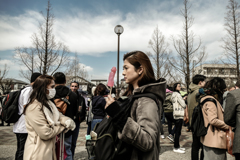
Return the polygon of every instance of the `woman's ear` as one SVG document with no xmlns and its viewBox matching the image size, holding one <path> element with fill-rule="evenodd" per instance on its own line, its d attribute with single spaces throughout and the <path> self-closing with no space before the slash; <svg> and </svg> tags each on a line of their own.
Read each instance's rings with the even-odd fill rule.
<svg viewBox="0 0 240 160">
<path fill-rule="evenodd" d="M 142 65 L 141 65 L 138 70 L 139 77 L 143 72 L 143 68 Z"/>
</svg>

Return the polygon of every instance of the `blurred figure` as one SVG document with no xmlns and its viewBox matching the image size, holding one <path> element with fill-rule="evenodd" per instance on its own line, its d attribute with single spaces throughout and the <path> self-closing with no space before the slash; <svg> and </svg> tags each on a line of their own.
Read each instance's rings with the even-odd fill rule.
<svg viewBox="0 0 240 160">
<path fill-rule="evenodd" d="M 198 104 L 199 103 L 196 99 L 196 95 L 199 94 L 199 89 L 203 88 L 205 84 L 206 77 L 202 75 L 195 75 L 192 79 L 192 81 L 189 87 L 189 92 L 187 100 L 188 107 L 189 125 L 190 126 L 191 126 L 193 110 Z M 198 137 L 194 134 L 192 134 L 192 143 L 191 156 L 191 160 L 199 160 L 199 149 L 202 148 L 202 143 L 201 145 L 200 138 L 201 137 Z M 203 148 L 201 151 L 200 158 L 200 160 L 203 160 L 204 157 L 203 152 Z"/>
<path fill-rule="evenodd" d="M 177 153 L 185 153 L 185 148 L 181 148 L 179 142 L 179 138 L 180 140 L 182 126 L 183 122 L 184 114 L 184 110 L 186 107 L 186 106 L 185 102 L 180 93 L 181 89 L 181 84 L 179 83 L 175 83 L 173 87 L 173 93 L 171 98 L 173 105 L 173 106 L 175 105 L 179 106 L 178 109 L 181 108 L 181 112 L 179 114 L 175 114 L 174 110 L 173 112 L 173 115 L 175 127 L 176 127 L 175 131 L 174 142 L 174 147 L 173 151 Z M 172 108 L 174 109 L 174 107 Z"/>
<path fill-rule="evenodd" d="M 228 93 L 226 99 L 226 105 L 224 113 L 224 120 L 227 125 L 231 125 L 230 126 L 235 128 L 234 131 L 235 133 L 233 143 L 233 154 L 235 155 L 235 159 L 238 160 L 240 160 L 240 92 L 239 88 Z"/>
<path fill-rule="evenodd" d="M 69 97 L 68 101 L 71 103 L 67 105 L 67 110 L 66 108 L 65 116 L 69 117 L 73 120 L 75 120 L 77 116 L 79 105 L 78 107 L 77 99 L 78 101 L 76 93 L 72 92 L 66 85 L 66 78 L 63 72 L 57 72 L 53 75 L 56 86 L 55 88 L 56 90 L 56 94 L 54 97 L 54 99 L 59 99 L 64 98 L 68 96 Z M 72 145 L 72 139 L 73 131 L 69 131 L 65 134 L 64 143 L 67 154 L 67 158 L 64 160 L 71 160 L 73 159 L 72 150 L 71 151 Z"/>
<path fill-rule="evenodd" d="M 25 115 L 23 113 L 22 115 L 25 105 L 27 105 L 29 101 L 29 98 L 32 92 L 32 87 L 34 83 L 34 82 L 38 77 L 42 75 L 41 73 L 37 73 L 37 72 L 32 74 L 30 82 L 30 85 L 28 85 L 21 91 L 18 104 L 19 112 L 18 114 L 21 115 L 21 116 L 17 122 L 13 125 L 13 131 L 16 135 L 17 139 L 17 150 L 15 156 L 15 160 L 21 160 L 23 159 L 24 147 L 25 143 L 27 139 L 28 133 L 26 127 L 25 119 Z"/>
<path fill-rule="evenodd" d="M 105 109 L 104 109 L 106 104 L 106 100 L 105 100 L 104 96 L 107 95 L 107 89 L 105 85 L 101 83 L 99 84 L 98 84 L 94 92 L 94 95 L 92 101 L 92 107 L 93 119 L 91 123 L 91 130 L 93 130 L 96 124 L 102 121 L 102 120 L 106 115 Z"/>
<path fill-rule="evenodd" d="M 223 115 L 224 111 L 221 105 L 223 101 L 223 95 L 225 88 L 226 90 L 226 85 L 223 79 L 218 77 L 216 77 L 208 81 L 204 87 L 204 90 L 205 96 L 200 99 L 200 102 L 202 102 L 207 98 L 211 98 L 216 100 L 217 104 L 217 107 L 214 102 L 210 101 L 205 102 L 202 107 L 202 112 L 204 120 L 205 127 L 209 126 L 208 127 L 207 133 L 206 135 L 201 137 L 200 139 L 202 144 L 203 144 L 204 155 L 204 159 L 210 160 L 214 159 L 221 160 L 226 160 L 226 131 L 229 130 L 229 126 L 224 123 L 224 119 Z"/>
<path fill-rule="evenodd" d="M 228 85 L 227 90 L 224 92 L 223 97 L 223 105 L 222 106 L 225 111 L 226 102 L 226 100 L 227 94 L 231 91 L 232 91 L 236 89 L 235 84 L 231 83 L 232 84 Z"/>
<path fill-rule="evenodd" d="M 72 83 L 71 81 L 70 87 L 71 91 L 75 93 L 76 93 L 78 102 L 77 101 L 78 111 L 76 118 L 75 117 L 74 121 L 76 125 L 76 127 L 74 131 L 73 130 L 72 139 L 72 144 L 71 149 L 72 153 L 72 157 L 74 157 L 75 150 L 78 137 L 79 134 L 80 124 L 82 122 L 85 120 L 86 112 L 86 108 L 85 99 L 80 95 L 78 90 L 79 88 L 79 83 L 77 81 L 73 81 Z"/>
<path fill-rule="evenodd" d="M 28 132 L 28 136 L 25 144 L 24 157 L 25 160 L 56 160 L 55 145 L 56 140 L 56 136 L 65 130 L 70 130 L 68 129 L 75 130 L 75 125 L 74 121 L 70 118 L 63 115 L 58 111 L 56 106 L 50 99 L 54 98 L 56 92 L 55 87 L 55 83 L 52 76 L 42 75 L 36 79 L 32 87 L 32 92 L 30 96 L 28 104 L 24 108 L 23 112 L 25 115 L 26 127 Z"/>
</svg>

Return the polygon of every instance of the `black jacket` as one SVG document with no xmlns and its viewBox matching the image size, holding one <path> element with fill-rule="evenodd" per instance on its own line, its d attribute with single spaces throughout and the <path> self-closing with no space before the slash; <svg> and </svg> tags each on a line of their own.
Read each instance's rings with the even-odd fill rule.
<svg viewBox="0 0 240 160">
<path fill-rule="evenodd" d="M 100 96 L 94 96 L 92 102 L 92 112 L 94 116 L 93 115 L 93 119 L 103 119 L 105 116 L 106 115 L 105 110 L 106 101 L 105 101 L 104 97 Z"/>
<path fill-rule="evenodd" d="M 82 97 L 78 92 L 76 93 L 78 98 L 77 97 L 78 102 L 78 106 L 82 106 L 82 108 L 80 112 L 78 112 L 78 115 L 76 119 L 75 118 L 75 122 L 79 122 L 79 117 L 80 119 L 80 123 L 85 120 L 86 112 L 86 105 L 84 97 Z"/>
<path fill-rule="evenodd" d="M 60 85 L 55 88 L 56 90 L 56 94 L 54 98 L 62 98 L 67 96 L 70 90 L 69 99 L 70 105 L 68 105 L 65 115 L 65 116 L 69 117 L 74 120 L 76 117 L 78 110 L 77 97 L 76 93 L 72 92 L 68 87 L 61 85 Z M 65 137 L 68 137 L 72 135 L 72 131 L 68 131 L 65 135 Z"/>
</svg>

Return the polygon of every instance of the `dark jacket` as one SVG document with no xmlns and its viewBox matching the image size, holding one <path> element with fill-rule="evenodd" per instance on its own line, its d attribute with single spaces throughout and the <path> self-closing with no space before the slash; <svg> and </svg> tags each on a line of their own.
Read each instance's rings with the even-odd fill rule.
<svg viewBox="0 0 240 160">
<path fill-rule="evenodd" d="M 86 106 L 84 97 L 82 97 L 79 93 L 78 91 L 77 94 L 76 92 L 78 99 L 77 97 L 78 102 L 78 106 L 81 106 L 82 109 L 78 112 L 78 115 L 76 119 L 75 118 L 75 122 L 81 122 L 79 123 L 83 122 L 85 120 L 86 112 Z M 80 121 L 79 120 L 80 117 Z"/>
<path fill-rule="evenodd" d="M 227 95 L 226 100 L 226 104 L 224 112 L 224 119 L 225 123 L 231 126 L 236 128 L 234 137 L 233 146 L 233 154 L 238 153 L 240 153 L 240 89 L 235 89 L 237 90 L 230 91 Z"/>
<path fill-rule="evenodd" d="M 106 116 L 105 109 L 106 101 L 103 96 L 94 96 L 92 102 L 92 112 L 94 116 L 93 115 L 93 119 L 102 119 Z"/>
<path fill-rule="evenodd" d="M 168 90 L 168 93 L 166 90 L 166 97 L 165 101 L 163 105 L 164 111 L 165 113 L 169 113 L 173 112 L 173 104 L 171 99 L 172 95 L 172 92 Z"/>
<path fill-rule="evenodd" d="M 61 85 L 60 85 L 55 88 L 56 90 L 56 94 L 54 98 L 62 98 L 67 96 L 70 91 L 69 98 L 70 105 L 68 105 L 65 115 L 65 116 L 69 117 L 74 120 L 76 117 L 78 110 L 77 100 L 77 96 L 76 93 L 72 92 L 68 87 Z M 72 135 L 72 131 L 71 130 L 69 131 L 65 134 L 65 137 L 68 137 Z"/>
<path fill-rule="evenodd" d="M 191 83 L 189 87 L 188 93 L 189 92 L 187 99 L 188 109 L 188 110 L 189 125 L 191 126 L 192 118 L 193 111 L 196 106 L 198 105 L 198 100 L 197 102 L 196 96 L 199 92 L 200 86 L 199 86 L 195 84 Z"/>
<path fill-rule="evenodd" d="M 158 160 L 160 151 L 160 123 L 161 119 L 162 105 L 164 102 L 166 94 L 166 82 L 159 82 L 158 82 L 145 85 L 138 88 L 133 91 L 133 95 L 137 94 L 146 93 L 154 93 L 158 98 L 159 102 L 158 106 L 154 100 L 148 97 L 142 97 L 135 100 L 131 108 L 130 116 L 125 120 L 123 119 L 124 122 L 123 129 L 118 132 L 118 138 L 133 146 L 133 152 L 132 150 L 131 160 Z M 118 114 L 122 107 L 118 106 L 116 102 L 110 104 L 106 110 L 109 116 L 114 118 Z"/>
</svg>

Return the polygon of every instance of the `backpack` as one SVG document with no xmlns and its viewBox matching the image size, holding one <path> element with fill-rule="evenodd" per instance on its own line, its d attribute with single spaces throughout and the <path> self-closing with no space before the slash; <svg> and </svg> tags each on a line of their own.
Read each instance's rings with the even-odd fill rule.
<svg viewBox="0 0 240 160">
<path fill-rule="evenodd" d="M 202 112 L 202 107 L 206 102 L 210 101 L 214 103 L 217 108 L 217 103 L 215 99 L 211 98 L 207 98 L 202 102 L 200 103 L 194 108 L 192 116 L 192 120 L 191 127 L 190 127 L 193 132 L 193 134 L 194 134 L 198 137 L 205 136 L 207 133 L 207 131 L 210 125 L 210 124 L 209 122 L 207 127 L 205 127 L 204 122 L 204 120 Z M 214 128 L 213 129 L 214 131 Z"/>
<path fill-rule="evenodd" d="M 121 159 L 127 160 L 131 158 L 131 154 L 133 149 L 132 145 L 126 143 L 118 138 L 118 130 L 111 117 L 106 117 L 99 123 L 97 123 L 93 130 L 97 135 L 97 139 L 95 143 L 95 147 L 93 148 L 95 156 L 95 159 L 100 160 L 123 160 Z M 152 99 L 158 104 L 157 98 L 154 94 L 150 93 L 145 93 L 147 94 L 142 94 L 134 95 L 131 97 L 123 100 L 121 99 L 118 100 L 119 105 L 123 107 L 122 111 L 120 111 L 125 113 L 122 115 L 129 117 L 130 115 L 131 107 L 134 100 L 135 99 L 142 97 L 148 97 Z"/>
<path fill-rule="evenodd" d="M 55 104 L 59 112 L 60 112 L 64 115 L 65 115 L 68 105 L 70 105 L 69 98 L 69 96 L 71 92 L 71 91 L 70 89 L 66 97 L 59 98 L 55 98 L 54 101 Z"/>
<path fill-rule="evenodd" d="M 18 121 L 22 114 L 21 115 L 17 114 L 19 113 L 18 103 L 21 92 L 25 87 L 17 91 L 11 92 L 8 94 L 3 102 L 2 109 L 2 114 L 1 112 L 2 117 L 3 118 L 1 119 L 7 123 L 16 123 Z"/>
</svg>

